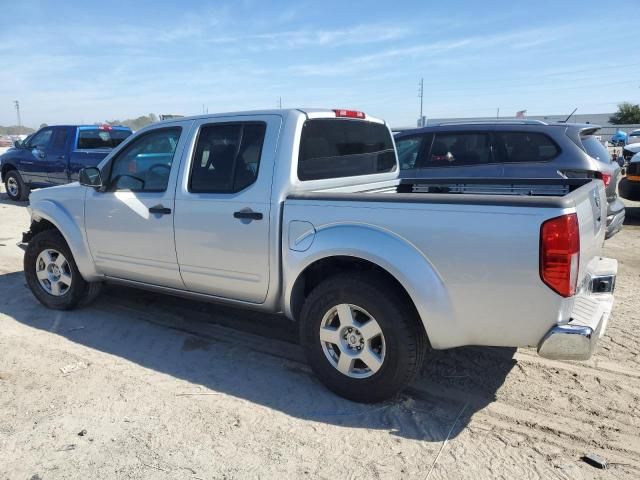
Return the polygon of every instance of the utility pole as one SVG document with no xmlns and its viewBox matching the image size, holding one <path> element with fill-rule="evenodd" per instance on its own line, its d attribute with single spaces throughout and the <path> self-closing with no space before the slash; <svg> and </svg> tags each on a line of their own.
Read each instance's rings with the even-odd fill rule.
<svg viewBox="0 0 640 480">
<path fill-rule="evenodd" d="M 418 85 L 418 96 L 420 99 L 420 109 L 419 126 L 424 126 L 423 121 L 423 110 L 424 82 L 423 84 L 424 79 L 422 77 Z"/>
<path fill-rule="evenodd" d="M 282 109 L 282 98 L 280 95 L 279 100 L 279 109 Z"/>
<path fill-rule="evenodd" d="M 15 100 L 14 103 L 17 115 L 18 126 L 22 126 L 20 111 L 20 107 L 19 102 L 18 100 Z"/>
<path fill-rule="evenodd" d="M 500 110 L 498 106 L 497 110 L 497 114 L 496 119 L 499 120 L 499 118 Z"/>
</svg>

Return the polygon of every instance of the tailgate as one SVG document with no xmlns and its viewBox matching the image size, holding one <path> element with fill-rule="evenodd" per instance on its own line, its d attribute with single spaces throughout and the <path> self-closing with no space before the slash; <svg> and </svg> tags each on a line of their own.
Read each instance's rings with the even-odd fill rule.
<svg viewBox="0 0 640 480">
<path fill-rule="evenodd" d="M 604 183 L 600 180 L 594 180 L 574 191 L 570 195 L 574 196 L 575 205 L 580 231 L 580 265 L 578 275 L 579 286 L 593 269 L 595 263 L 599 259 L 605 237 L 607 213 L 607 201 Z"/>
</svg>

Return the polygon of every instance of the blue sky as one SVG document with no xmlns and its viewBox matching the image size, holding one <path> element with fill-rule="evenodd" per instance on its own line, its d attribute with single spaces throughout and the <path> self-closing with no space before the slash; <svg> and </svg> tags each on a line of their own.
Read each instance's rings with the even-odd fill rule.
<svg viewBox="0 0 640 480">
<path fill-rule="evenodd" d="M 580 113 L 612 112 L 619 101 L 640 102 L 640 55 L 638 51 L 640 0 L 484 1 L 303 1 L 148 1 L 65 2 L 1 0 L 0 29 L 0 125 L 16 124 L 12 100 L 19 99 L 24 125 L 101 121 L 114 118 L 129 118 L 149 113 L 201 114 L 204 104 L 210 112 L 275 108 L 280 96 L 285 107 L 305 106 L 355 108 L 388 120 L 393 125 L 414 125 L 418 115 L 417 81 L 424 76 L 424 113 L 428 117 L 490 116 L 499 108 L 503 116 L 525 108 L 531 115 L 569 112 L 577 106 Z"/>
</svg>

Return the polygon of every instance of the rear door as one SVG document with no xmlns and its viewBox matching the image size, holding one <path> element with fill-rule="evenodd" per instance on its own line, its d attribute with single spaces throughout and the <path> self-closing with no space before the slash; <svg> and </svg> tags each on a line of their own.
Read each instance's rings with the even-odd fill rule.
<svg viewBox="0 0 640 480">
<path fill-rule="evenodd" d="M 46 171 L 49 182 L 53 184 L 63 184 L 68 183 L 68 166 L 71 137 L 72 127 L 54 127 L 54 132 L 50 143 L 46 150 Z"/>
<path fill-rule="evenodd" d="M 278 246 L 270 244 L 271 190 L 277 142 L 282 118 L 276 115 L 260 115 L 199 120 L 195 124 L 196 135 L 188 153 L 187 164 L 182 170 L 176 192 L 175 213 L 175 233 L 176 249 L 180 271 L 186 288 L 191 291 L 231 299 L 254 303 L 263 303 L 267 295 L 270 275 L 270 251 Z"/>
<path fill-rule="evenodd" d="M 546 134 L 539 132 L 522 131 L 493 131 L 492 136 L 492 149 L 494 158 L 500 163 L 502 170 L 502 176 L 509 178 L 559 178 L 558 167 L 554 162 L 561 152 L 557 144 Z"/>
</svg>

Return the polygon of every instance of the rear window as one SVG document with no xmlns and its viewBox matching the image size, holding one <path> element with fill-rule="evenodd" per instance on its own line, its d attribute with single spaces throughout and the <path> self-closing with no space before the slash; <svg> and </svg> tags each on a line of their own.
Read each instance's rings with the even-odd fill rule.
<svg viewBox="0 0 640 480">
<path fill-rule="evenodd" d="M 77 144 L 77 149 L 108 149 L 116 147 L 132 134 L 132 132 L 128 130 L 107 130 L 96 127 L 96 128 L 83 129 L 79 130 Z"/>
<path fill-rule="evenodd" d="M 612 162 L 607 149 L 596 137 L 590 135 L 581 137 L 581 141 L 588 155 L 597 160 L 608 164 Z"/>
<path fill-rule="evenodd" d="M 338 119 L 313 119 L 305 122 L 302 131 L 298 165 L 298 178 L 303 181 L 367 175 L 394 171 L 396 167 L 396 157 L 390 132 L 385 125 L 370 122 Z"/>
</svg>

